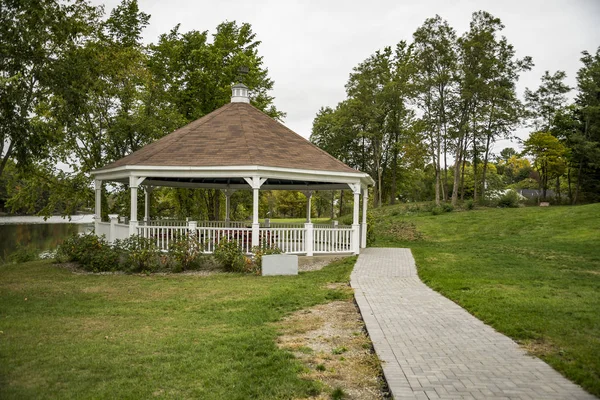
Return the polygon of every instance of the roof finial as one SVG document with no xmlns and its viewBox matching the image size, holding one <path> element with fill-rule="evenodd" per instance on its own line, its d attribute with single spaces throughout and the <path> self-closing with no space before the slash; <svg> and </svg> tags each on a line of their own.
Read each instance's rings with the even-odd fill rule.
<svg viewBox="0 0 600 400">
<path fill-rule="evenodd" d="M 250 103 L 249 95 L 249 91 L 247 87 L 242 83 L 238 83 L 232 87 L 232 95 L 231 102 L 233 103 L 237 102 Z M 241 66 L 238 70 L 239 74 L 238 78 L 240 82 L 243 82 L 243 77 L 248 74 L 249 70 L 248 66 Z"/>
</svg>

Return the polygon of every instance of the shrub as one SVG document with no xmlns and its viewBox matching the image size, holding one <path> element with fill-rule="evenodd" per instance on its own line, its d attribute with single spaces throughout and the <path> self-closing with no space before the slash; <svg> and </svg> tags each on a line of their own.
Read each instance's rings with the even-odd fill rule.
<svg viewBox="0 0 600 400">
<path fill-rule="evenodd" d="M 452 212 L 454 210 L 454 206 L 451 205 L 453 204 L 447 203 L 443 203 L 442 206 L 443 211 L 446 212 Z"/>
<path fill-rule="evenodd" d="M 441 207 L 440 206 L 432 208 L 431 213 L 434 215 L 439 215 L 443 213 L 444 213 L 444 209 Z"/>
<path fill-rule="evenodd" d="M 371 246 L 374 243 L 375 239 L 375 219 L 373 215 L 369 210 L 367 213 L 367 233 L 366 238 L 367 246 Z"/>
<path fill-rule="evenodd" d="M 519 207 L 519 196 L 517 192 L 513 190 L 509 190 L 498 199 L 498 207 L 505 208 L 515 208 Z"/>
<path fill-rule="evenodd" d="M 61 262 L 77 262 L 83 269 L 95 272 L 113 271 L 119 268 L 119 255 L 106 241 L 103 236 L 99 237 L 92 233 L 81 235 L 73 235 L 67 238 L 58 248 L 56 254 L 56 261 Z"/>
<path fill-rule="evenodd" d="M 230 240 L 225 237 L 223 237 L 217 246 L 214 252 L 214 257 L 227 272 L 244 272 L 246 264 L 246 259 L 242 251 L 238 242 L 234 240 Z"/>
<path fill-rule="evenodd" d="M 471 199 L 469 200 L 467 200 L 464 204 L 464 208 L 468 210 L 473 210 L 475 207 L 475 202 Z"/>
<path fill-rule="evenodd" d="M 159 266 L 159 258 L 160 252 L 153 239 L 147 238 L 138 235 L 134 235 L 122 240 L 115 240 L 113 251 L 117 253 L 120 266 L 127 272 L 132 272 L 155 271 Z"/>
<path fill-rule="evenodd" d="M 171 260 L 173 272 L 180 272 L 184 270 L 196 270 L 201 268 L 201 260 L 203 247 L 197 236 L 198 235 L 188 233 L 179 237 L 169 245 L 169 256 Z"/>
<path fill-rule="evenodd" d="M 15 251 L 11 253 L 8 257 L 8 261 L 14 263 L 20 263 L 32 261 L 39 259 L 39 252 L 34 248 L 30 246 L 24 246 L 18 245 L 15 250 Z"/>
</svg>

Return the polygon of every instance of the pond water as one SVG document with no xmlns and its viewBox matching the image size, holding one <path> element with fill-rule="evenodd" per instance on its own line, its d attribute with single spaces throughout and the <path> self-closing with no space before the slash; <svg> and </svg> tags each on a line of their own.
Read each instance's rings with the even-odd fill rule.
<svg viewBox="0 0 600 400">
<path fill-rule="evenodd" d="M 7 259 L 11 253 L 20 247 L 30 247 L 40 251 L 53 250 L 67 237 L 75 233 L 81 233 L 88 232 L 94 227 L 91 223 L 91 217 L 85 216 L 85 218 L 75 218 L 70 222 L 60 219 L 60 217 L 54 217 L 45 222 L 40 217 L 0 217 L 0 262 Z"/>
</svg>

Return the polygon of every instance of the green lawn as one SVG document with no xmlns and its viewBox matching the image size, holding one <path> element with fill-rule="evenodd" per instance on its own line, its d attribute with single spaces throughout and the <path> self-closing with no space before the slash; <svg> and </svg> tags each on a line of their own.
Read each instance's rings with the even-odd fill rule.
<svg viewBox="0 0 600 400">
<path fill-rule="evenodd" d="M 277 330 L 273 323 L 293 311 L 337 299 L 347 299 L 352 294 L 347 290 L 327 289 L 327 283 L 348 281 L 355 258 L 347 258 L 315 272 L 303 273 L 296 277 L 264 277 L 230 274 L 208 276 L 180 275 L 151 276 L 113 275 L 78 275 L 44 261 L 0 267 L 0 399 L 55 398 L 126 398 L 281 399 L 306 397 L 321 390 L 320 383 L 301 379 L 299 375 L 303 368 L 291 355 L 276 346 Z"/>
<path fill-rule="evenodd" d="M 375 246 L 411 247 L 416 260 L 420 277 L 431 287 L 459 304 L 483 321 L 516 340 L 572 380 L 580 384 L 593 394 L 600 395 L 600 204 L 586 206 L 506 209 L 486 209 L 448 213 L 436 216 L 426 213 L 409 213 L 406 206 L 388 207 L 375 211 L 377 240 Z"/>
</svg>

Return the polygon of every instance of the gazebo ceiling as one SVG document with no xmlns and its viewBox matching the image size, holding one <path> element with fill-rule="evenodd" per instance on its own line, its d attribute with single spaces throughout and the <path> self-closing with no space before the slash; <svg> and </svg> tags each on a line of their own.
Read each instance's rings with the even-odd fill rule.
<svg viewBox="0 0 600 400">
<path fill-rule="evenodd" d="M 209 188 L 232 189 L 247 189 L 248 185 L 244 178 L 180 178 L 158 177 L 147 177 L 144 182 L 146 185 L 170 187 L 191 188 Z M 321 181 L 293 180 L 287 179 L 267 178 L 261 187 L 262 190 L 322 190 L 347 189 L 348 185 L 344 183 L 340 183 Z"/>
</svg>

